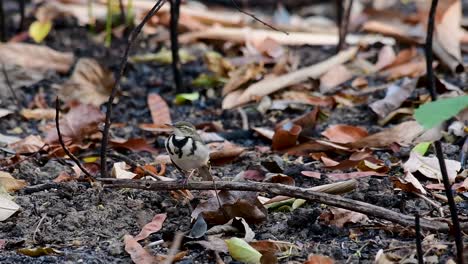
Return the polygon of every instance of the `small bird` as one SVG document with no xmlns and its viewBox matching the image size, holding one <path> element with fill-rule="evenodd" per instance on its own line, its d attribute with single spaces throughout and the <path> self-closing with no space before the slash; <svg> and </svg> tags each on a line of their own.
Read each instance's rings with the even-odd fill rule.
<svg viewBox="0 0 468 264">
<path fill-rule="evenodd" d="M 201 138 L 196 129 L 190 122 L 180 121 L 172 125 L 166 124 L 173 129 L 173 132 L 166 141 L 165 146 L 167 151 L 174 166 L 183 173 L 186 172 L 191 171 L 190 175 L 184 180 L 185 184 L 193 174 L 196 169 L 198 169 L 201 177 L 205 180 L 211 180 L 213 179 L 210 173 L 209 157 L 210 151 Z"/>
</svg>

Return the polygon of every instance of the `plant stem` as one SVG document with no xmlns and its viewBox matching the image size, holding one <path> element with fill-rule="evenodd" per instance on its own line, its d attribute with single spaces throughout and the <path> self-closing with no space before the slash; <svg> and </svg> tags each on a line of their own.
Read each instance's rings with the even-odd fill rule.
<svg viewBox="0 0 468 264">
<path fill-rule="evenodd" d="M 112 33 L 112 0 L 107 0 L 107 8 L 106 27 L 105 47 L 110 47 L 111 43 Z"/>
<path fill-rule="evenodd" d="M 440 140 L 436 140 L 434 144 L 436 155 L 438 159 L 443 181 L 445 191 L 450 211 L 452 222 L 452 230 L 454 235 L 457 252 L 457 263 L 462 264 L 464 263 L 463 254 L 463 243 L 460 225 L 458 218 L 457 210 L 451 188 L 451 185 L 448 176 L 446 166 L 444 159 Z M 437 100 L 437 94 L 435 86 L 435 78 L 432 65 L 433 63 L 433 41 L 434 23 L 438 0 L 432 0 L 429 15 L 425 45 L 426 65 L 428 84 L 427 88 L 429 91 L 433 102 Z"/>
<path fill-rule="evenodd" d="M 171 44 L 172 62 L 172 66 L 173 76 L 175 87 L 176 92 L 179 93 L 186 92 L 182 85 L 182 80 L 180 70 L 179 48 L 178 37 L 178 25 L 180 6 L 180 0 L 170 0 L 170 11 L 171 15 L 170 20 L 170 34 Z"/>
</svg>

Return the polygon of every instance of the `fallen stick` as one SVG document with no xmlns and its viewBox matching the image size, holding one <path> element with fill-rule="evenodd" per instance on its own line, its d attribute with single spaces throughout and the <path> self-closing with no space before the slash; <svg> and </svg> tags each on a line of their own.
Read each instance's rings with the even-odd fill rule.
<svg viewBox="0 0 468 264">
<path fill-rule="evenodd" d="M 335 195 L 308 190 L 303 188 L 271 183 L 243 182 L 233 182 L 217 181 L 216 186 L 218 190 L 227 190 L 250 191 L 263 192 L 275 195 L 280 195 L 305 199 L 309 201 L 317 202 L 362 213 L 370 216 L 386 220 L 408 227 L 415 227 L 415 221 L 414 216 L 406 215 L 381 207 L 363 202 L 345 198 Z M 129 188 L 156 191 L 181 190 L 181 189 L 196 190 L 209 190 L 213 189 L 213 182 L 180 183 L 176 182 L 160 182 L 141 180 L 134 180 L 107 178 L 100 179 L 104 188 Z M 421 228 L 426 230 L 442 232 L 448 232 L 449 228 L 448 224 L 438 221 L 421 218 L 420 223 Z"/>
<path fill-rule="evenodd" d="M 273 77 L 265 79 L 251 85 L 234 101 L 230 103 L 223 102 L 223 109 L 230 109 L 247 103 L 253 100 L 258 99 L 284 88 L 307 80 L 310 78 L 317 78 L 335 66 L 346 62 L 354 57 L 358 50 L 358 47 L 353 47 L 346 50 L 342 51 L 336 55 L 331 57 L 324 61 L 277 77 Z"/>
<path fill-rule="evenodd" d="M 278 31 L 261 29 L 225 27 L 220 27 L 216 26 L 200 31 L 190 32 L 180 35 L 179 38 L 180 43 L 188 43 L 196 41 L 200 39 L 213 40 L 221 40 L 239 43 L 244 43 L 247 38 L 260 39 L 270 38 L 282 45 L 316 45 L 320 46 L 325 45 L 336 46 L 340 38 L 335 34 L 304 32 L 288 32 L 288 35 Z M 367 44 L 373 44 L 377 42 L 383 43 L 386 45 L 395 45 L 395 39 L 389 37 L 366 35 L 355 35 L 349 34 L 346 38 L 346 43 L 350 45 L 356 45 L 360 43 Z"/>
</svg>

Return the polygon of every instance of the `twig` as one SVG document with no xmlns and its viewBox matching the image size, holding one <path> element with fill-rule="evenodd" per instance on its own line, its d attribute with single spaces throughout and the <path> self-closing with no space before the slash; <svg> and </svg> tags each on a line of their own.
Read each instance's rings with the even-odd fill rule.
<svg viewBox="0 0 468 264">
<path fill-rule="evenodd" d="M 6 71 L 6 67 L 4 63 L 2 63 L 2 72 L 4 76 L 5 80 L 5 82 L 7 86 L 10 91 L 13 98 L 17 106 L 19 112 L 21 109 L 21 105 L 19 100 L 15 92 L 11 82 L 8 75 L 8 72 Z"/>
<path fill-rule="evenodd" d="M 414 216 L 406 215 L 374 205 L 341 197 L 341 196 L 307 190 L 303 188 L 272 183 L 242 182 L 232 182 L 218 181 L 216 185 L 218 190 L 229 190 L 250 191 L 263 192 L 271 194 L 305 199 L 311 201 L 346 209 L 361 213 L 410 227 L 414 226 Z M 103 187 L 112 188 L 130 188 L 157 191 L 162 191 L 186 189 L 191 190 L 208 190 L 213 189 L 213 182 L 182 183 L 176 182 L 159 182 L 143 180 L 132 180 L 108 178 L 102 178 Z M 421 219 L 421 228 L 434 231 L 447 232 L 449 229 L 449 225 L 443 222 L 425 219 Z"/>
<path fill-rule="evenodd" d="M 182 85 L 182 80 L 180 70 L 179 48 L 178 35 L 178 26 L 179 20 L 180 4 L 181 4 L 180 0 L 170 0 L 170 15 L 171 13 L 170 22 L 170 38 L 171 44 L 172 62 L 172 66 L 173 76 L 175 87 L 176 92 L 179 93 L 184 92 L 184 89 Z"/>
<path fill-rule="evenodd" d="M 452 194 L 451 185 L 449 180 L 441 146 L 441 143 L 438 139 L 434 144 L 436 155 L 438 159 L 444 185 L 444 187 L 449 207 L 452 220 L 453 231 L 457 250 L 457 263 L 462 264 L 464 263 L 463 252 L 463 244 L 462 235 L 458 218 L 456 205 Z M 432 0 L 429 15 L 425 45 L 426 67 L 428 82 L 428 86 L 427 88 L 430 92 L 432 101 L 437 101 L 437 94 L 435 86 L 435 79 L 432 66 L 433 62 L 433 39 L 434 23 L 438 0 Z"/>
<path fill-rule="evenodd" d="M 289 35 L 289 33 L 285 31 L 279 29 L 260 19 L 253 14 L 245 11 L 241 9 L 241 7 L 237 4 L 235 0 L 231 0 L 234 6 L 237 10 L 239 12 L 249 16 L 255 20 L 259 22 L 269 28 L 276 31 L 281 32 L 287 35 Z"/>
<path fill-rule="evenodd" d="M 90 180 L 94 180 L 94 177 L 83 167 L 81 163 L 76 156 L 73 155 L 66 147 L 64 142 L 60 131 L 59 116 L 59 100 L 57 96 L 56 99 L 56 106 L 55 104 L 56 110 L 56 114 L 55 118 L 56 128 L 60 145 L 64 151 L 75 163 L 85 175 L 89 177 Z"/>
<path fill-rule="evenodd" d="M 415 217 L 415 226 L 416 240 L 416 244 L 417 254 L 418 264 L 423 264 L 423 255 L 421 238 L 420 221 L 419 213 L 416 212 Z"/>
<path fill-rule="evenodd" d="M 5 16 L 3 4 L 4 0 L 0 1 L 0 40 L 1 42 L 5 42 L 6 40 L 6 29 L 5 20 L 6 22 Z"/>
<path fill-rule="evenodd" d="M 465 139 L 464 143 L 461 150 L 460 157 L 461 167 L 462 169 L 466 168 L 466 164 L 468 151 L 468 135 Z"/>
<path fill-rule="evenodd" d="M 20 19 L 19 26 L 17 31 L 18 33 L 23 31 L 25 22 L 25 0 L 19 0 L 19 5 Z"/>
<path fill-rule="evenodd" d="M 133 29 L 128 40 L 127 45 L 121 60 L 118 75 L 117 73 L 115 85 L 112 88 L 106 107 L 107 108 L 103 135 L 101 145 L 101 177 L 107 177 L 107 166 L 106 162 L 107 158 L 107 148 L 109 136 L 109 131 L 111 123 L 112 111 L 112 107 L 113 101 L 119 89 L 120 81 L 126 67 L 130 48 L 131 48 L 136 38 L 142 29 L 145 23 L 162 7 L 166 0 L 158 0 L 151 10 L 149 11 L 139 25 Z"/>
<path fill-rule="evenodd" d="M 338 53 L 342 48 L 344 40 L 341 38 L 342 34 L 342 27 L 341 27 L 343 19 L 343 0 L 335 0 L 336 14 L 336 25 L 338 29 L 338 36 L 339 38 L 338 43 L 336 47 L 336 51 L 334 52 Z"/>
<path fill-rule="evenodd" d="M 247 114 L 244 109 L 240 108 L 238 108 L 238 113 L 240 114 L 242 122 L 242 129 L 245 130 L 249 130 L 249 125 L 248 118 Z"/>
<path fill-rule="evenodd" d="M 119 5 L 120 13 L 121 21 L 122 25 L 125 25 L 126 23 L 126 19 L 125 8 L 123 2 L 123 0 L 119 0 Z"/>
<path fill-rule="evenodd" d="M 181 244 L 183 237 L 184 237 L 184 233 L 180 232 L 177 232 L 173 240 L 171 247 L 165 260 L 163 263 L 164 264 L 171 264 Z"/>
<path fill-rule="evenodd" d="M 33 238 L 32 238 L 34 243 L 36 243 L 36 238 L 35 240 L 36 234 L 39 230 L 39 228 L 42 223 L 47 216 L 46 212 L 42 217 L 37 225 L 33 234 Z"/>
<path fill-rule="evenodd" d="M 341 20 L 340 18 L 339 23 L 340 21 L 338 33 L 339 31 L 339 41 L 337 47 L 337 52 L 341 51 L 343 47 L 346 42 L 346 38 L 347 36 L 349 23 L 350 15 L 353 3 L 353 0 L 349 0 L 347 1 L 348 5 L 344 13 L 344 18 L 343 15 L 343 4 L 340 3 L 340 7 L 337 7 L 339 11 L 337 12 L 341 13 Z M 341 2 L 343 1 L 338 1 Z"/>
<path fill-rule="evenodd" d="M 430 199 L 424 195 L 423 194 L 415 193 L 413 194 L 421 198 L 429 203 L 435 207 L 438 211 L 440 215 L 440 217 L 444 217 L 444 214 L 442 206 L 438 203 L 437 202 Z"/>
</svg>

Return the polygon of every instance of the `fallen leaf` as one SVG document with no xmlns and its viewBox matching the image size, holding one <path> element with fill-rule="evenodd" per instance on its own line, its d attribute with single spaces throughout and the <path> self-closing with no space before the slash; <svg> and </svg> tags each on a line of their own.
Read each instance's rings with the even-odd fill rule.
<svg viewBox="0 0 468 264">
<path fill-rule="evenodd" d="M 157 263 L 155 257 L 153 256 L 136 241 L 132 236 L 127 234 L 124 237 L 125 250 L 130 256 L 132 260 L 135 264 L 152 264 Z"/>
<path fill-rule="evenodd" d="M 113 167 L 111 173 L 112 177 L 119 179 L 133 179 L 137 174 L 128 171 L 127 164 L 124 162 L 117 162 L 113 164 Z"/>
<path fill-rule="evenodd" d="M 320 172 L 308 171 L 301 171 L 301 174 L 305 176 L 314 178 L 319 179 L 321 178 L 321 174 Z"/>
<path fill-rule="evenodd" d="M 327 128 L 322 134 L 323 136 L 327 137 L 330 141 L 343 144 L 355 142 L 363 138 L 364 138 L 369 135 L 368 134 L 366 130 L 362 128 L 348 125 L 332 125 Z"/>
<path fill-rule="evenodd" d="M 29 120 L 50 120 L 54 119 L 56 114 L 56 110 L 51 108 L 39 108 L 35 109 L 23 109 L 19 112 L 23 117 Z"/>
<path fill-rule="evenodd" d="M 230 255 L 236 260 L 247 264 L 260 264 L 260 259 L 263 255 L 261 254 L 246 242 L 242 239 L 235 237 L 233 237 L 224 241 L 226 242 Z"/>
<path fill-rule="evenodd" d="M 210 160 L 212 164 L 221 164 L 232 161 L 240 155 L 246 150 L 242 147 L 234 144 L 228 141 L 223 141 L 225 142 L 215 142 L 207 144 L 210 149 Z"/>
<path fill-rule="evenodd" d="M 156 53 L 152 53 L 140 54 L 132 56 L 129 58 L 129 62 L 136 63 L 155 62 L 165 64 L 171 64 L 172 62 L 172 51 L 165 47 L 164 46 L 161 50 Z M 180 48 L 178 52 L 179 54 L 179 59 L 180 63 L 184 64 L 188 62 L 192 61 L 196 59 L 195 55 L 194 57 L 187 49 Z"/>
<path fill-rule="evenodd" d="M 310 254 L 308 257 L 308 260 L 302 264 L 334 264 L 335 262 L 333 259 L 327 256 Z"/>
<path fill-rule="evenodd" d="M 412 173 L 413 172 L 418 171 L 424 175 L 429 178 L 439 180 L 437 181 L 442 181 L 442 176 L 440 171 L 439 162 L 437 157 L 422 157 L 419 153 L 415 152 L 411 152 L 410 157 L 403 165 L 404 170 Z M 461 168 L 461 162 L 453 160 L 445 159 L 445 162 L 449 179 L 452 184 L 455 180 L 457 173 Z"/>
<path fill-rule="evenodd" d="M 319 218 L 322 221 L 327 224 L 335 225 L 336 226 L 342 228 L 348 223 L 360 223 L 362 224 L 369 220 L 367 216 L 361 213 L 356 212 L 340 208 L 333 207 L 329 207 L 329 212 L 322 213 Z"/>
<path fill-rule="evenodd" d="M 145 225 L 137 236 L 133 238 L 137 241 L 142 240 L 146 238 L 151 234 L 156 232 L 160 230 L 167 216 L 166 214 L 157 214 L 153 217 L 152 221 Z"/>
<path fill-rule="evenodd" d="M 354 179 L 365 177 L 374 176 L 386 176 L 388 175 L 384 173 L 380 173 L 373 171 L 357 171 L 359 172 L 341 173 L 327 173 L 326 175 L 330 180 L 335 181 L 345 180 Z"/>
<path fill-rule="evenodd" d="M 29 27 L 29 28 L 28 32 L 30 37 L 37 43 L 41 43 L 46 37 L 49 33 L 52 28 L 52 22 L 50 21 L 34 21 Z"/>
<path fill-rule="evenodd" d="M 172 124 L 172 120 L 170 114 L 169 108 L 167 104 L 163 98 L 158 94 L 154 93 L 149 93 L 147 99 L 147 103 L 150 110 L 151 115 L 153 122 L 153 124 L 155 124 L 159 126 L 163 126 L 166 124 Z"/>
<path fill-rule="evenodd" d="M 275 150 L 280 150 L 288 148 L 296 145 L 299 135 L 302 130 L 302 126 L 296 125 L 291 122 L 287 122 L 276 129 L 275 133 L 272 140 L 272 149 Z"/>
<path fill-rule="evenodd" d="M 415 121 L 407 121 L 390 128 L 388 128 L 382 131 L 368 136 L 358 140 L 349 144 L 349 146 L 354 148 L 373 147 L 387 147 L 394 143 L 398 143 L 399 145 L 406 146 L 412 143 L 412 141 L 424 132 L 424 128 Z"/>
<path fill-rule="evenodd" d="M 396 109 L 401 106 L 404 101 L 412 94 L 416 87 L 416 80 L 411 80 L 406 78 L 399 84 L 394 83 L 388 87 L 385 97 L 382 99 L 374 102 L 369 105 L 372 110 L 377 114 L 378 114 L 380 118 L 385 118 L 388 114 Z"/>
<path fill-rule="evenodd" d="M 323 95 L 324 94 L 334 91 L 336 87 L 345 82 L 349 80 L 353 77 L 353 74 L 349 71 L 347 67 L 343 65 L 337 65 L 326 72 L 320 79 L 320 91 Z"/>
<path fill-rule="evenodd" d="M 414 58 L 415 58 L 418 53 L 417 52 L 416 48 L 413 46 L 410 48 L 400 50 L 391 64 L 384 66 L 381 70 L 401 65 L 406 63 L 410 61 Z"/>
<path fill-rule="evenodd" d="M 40 136 L 32 135 L 30 135 L 25 138 L 18 141 L 9 145 L 10 149 L 11 147 L 15 152 L 20 153 L 34 153 L 38 151 L 45 146 L 46 143 L 42 140 Z"/>
<path fill-rule="evenodd" d="M 14 113 L 14 112 L 8 109 L 0 108 L 0 118 L 3 117 L 4 117 L 13 113 Z"/>
<path fill-rule="evenodd" d="M 175 103 L 179 105 L 188 102 L 192 102 L 197 100 L 200 98 L 200 94 L 198 92 L 195 92 L 191 93 L 185 93 L 177 94 L 175 99 Z"/>
<path fill-rule="evenodd" d="M 89 58 L 80 58 L 75 67 L 71 78 L 63 84 L 58 87 L 60 97 L 66 101 L 76 100 L 84 104 L 91 104 L 99 107 L 102 103 L 107 102 L 108 98 L 115 83 L 115 80 L 112 72 L 100 65 L 95 59 Z"/>
<path fill-rule="evenodd" d="M 252 63 L 254 64 L 249 64 L 242 66 L 235 70 L 229 73 L 229 80 L 224 86 L 222 91 L 222 95 L 224 96 L 233 91 L 239 88 L 243 85 L 252 80 L 256 79 L 264 73 L 265 69 L 263 64 Z"/>
<path fill-rule="evenodd" d="M 396 55 L 392 47 L 393 46 L 386 45 L 382 47 L 382 48 L 379 52 L 376 64 L 375 63 L 375 68 L 378 70 L 380 70 L 393 63 L 396 58 Z"/>
<path fill-rule="evenodd" d="M 256 224 L 265 221 L 267 213 L 266 210 L 257 197 L 257 192 L 228 191 L 222 190 L 218 194 L 223 210 L 220 210 L 217 197 L 212 197 L 208 200 L 197 205 L 197 206 L 192 213 L 192 218 L 196 218 L 201 212 L 206 222 L 210 224 L 223 224 L 233 217 L 241 217 L 251 224 Z"/>
<path fill-rule="evenodd" d="M 61 117 L 60 122 L 60 128 L 63 139 L 65 143 L 80 143 L 84 137 L 98 131 L 98 124 L 104 121 L 105 116 L 99 109 L 98 107 L 92 105 L 86 104 L 80 104 L 76 106 L 71 108 L 69 112 Z M 46 131 L 46 136 L 44 141 L 49 144 L 53 144 L 58 143 L 58 136 L 55 125 Z"/>
<path fill-rule="evenodd" d="M 1 63 L 8 64 L 18 65 L 25 68 L 39 70 L 43 71 L 48 70 L 56 70 L 57 72 L 64 73 L 68 72 L 74 61 L 74 57 L 72 53 L 65 53 L 54 50 L 44 46 L 22 43 L 7 43 L 3 44 L 0 44 L 0 53 Z"/>
<path fill-rule="evenodd" d="M 21 141 L 21 138 L 14 136 L 12 136 L 0 134 L 0 143 L 8 144 L 10 145 L 15 143 Z"/>
<path fill-rule="evenodd" d="M 130 150 L 135 151 L 144 151 L 152 153 L 157 153 L 158 151 L 152 146 L 153 144 L 146 141 L 145 139 L 141 138 L 122 139 L 118 139 L 114 138 L 115 139 L 110 139 L 109 142 L 111 146 L 117 149 L 121 148 Z"/>
<path fill-rule="evenodd" d="M 27 184 L 25 180 L 18 180 L 13 177 L 10 173 L 2 171 L 0 171 L 0 187 L 4 189 L 5 191 L 10 192 L 18 191 L 19 190 L 26 186 Z"/>
<path fill-rule="evenodd" d="M 38 247 L 36 248 L 23 248 L 16 250 L 20 253 L 26 255 L 30 257 L 37 257 L 50 255 L 55 254 L 62 254 L 62 252 L 54 248 L 50 247 Z"/>
<path fill-rule="evenodd" d="M 16 204 L 16 203 L 12 201 L 5 195 L 0 195 L 0 221 L 3 221 L 7 219 L 11 216 L 18 210 L 19 210 L 20 206 Z"/>
<path fill-rule="evenodd" d="M 311 95 L 311 93 L 306 91 L 296 91 L 292 90 L 294 91 L 285 91 L 285 92 L 281 94 L 282 99 L 284 99 L 280 101 L 284 101 L 290 104 L 297 103 L 305 104 L 310 105 L 327 107 L 331 107 L 335 105 L 335 100 L 330 96 L 319 96 Z M 278 102 L 278 100 L 274 100 L 273 104 Z"/>
<path fill-rule="evenodd" d="M 392 181 L 395 188 L 398 188 L 406 192 L 411 193 L 416 193 L 427 194 L 427 192 L 422 185 L 412 173 L 406 171 L 404 179 L 401 179 L 397 177 L 392 177 L 390 178 Z"/>
<path fill-rule="evenodd" d="M 448 53 L 459 61 L 463 60 L 462 59 L 460 46 L 460 42 L 463 35 L 463 29 L 461 28 L 462 12 L 462 1 L 457 0 L 453 1 L 445 1 L 445 3 L 450 3 L 448 7 L 443 9 L 438 9 L 437 20 L 435 27 L 435 36 L 442 46 Z M 443 12 L 441 15 L 441 10 Z"/>
<path fill-rule="evenodd" d="M 399 65 L 386 68 L 385 70 L 380 73 L 384 76 L 389 80 L 393 80 L 398 79 L 404 77 L 408 77 L 415 78 L 424 75 L 426 72 L 426 63 L 425 59 L 421 56 L 418 57 L 406 63 Z"/>
</svg>

